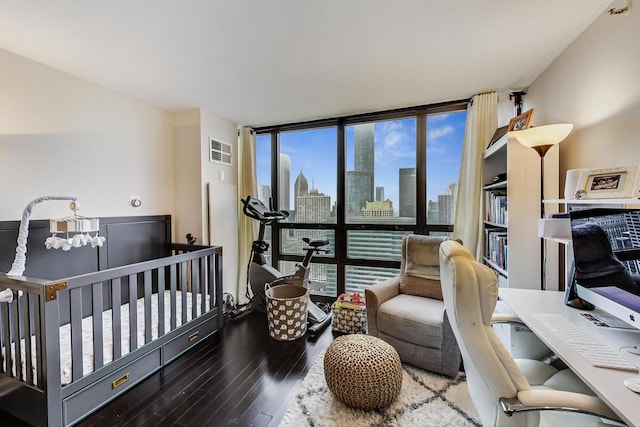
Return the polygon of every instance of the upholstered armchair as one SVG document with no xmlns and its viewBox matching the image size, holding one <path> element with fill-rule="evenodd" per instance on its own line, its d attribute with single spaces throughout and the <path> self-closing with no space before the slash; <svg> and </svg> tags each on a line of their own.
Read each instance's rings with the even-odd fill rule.
<svg viewBox="0 0 640 427">
<path fill-rule="evenodd" d="M 454 377 L 460 368 L 461 356 L 449 323 L 442 298 L 440 282 L 438 247 L 446 238 L 417 235 L 408 235 L 402 239 L 402 258 L 399 276 L 375 284 L 365 289 L 368 330 L 368 334 L 379 338 L 394 346 L 403 362 L 434 372 Z"/>
<path fill-rule="evenodd" d="M 560 370 L 538 360 L 514 359 L 493 332 L 491 323 L 498 296 L 498 285 L 495 273 L 486 266 L 477 262 L 468 250 L 455 241 L 446 241 L 440 245 L 440 267 L 444 304 L 448 313 L 452 328 L 461 350 L 471 398 L 484 426 L 597 426 L 609 425 L 601 423 L 601 417 L 610 420 L 619 420 L 616 414 L 568 369 Z"/>
</svg>

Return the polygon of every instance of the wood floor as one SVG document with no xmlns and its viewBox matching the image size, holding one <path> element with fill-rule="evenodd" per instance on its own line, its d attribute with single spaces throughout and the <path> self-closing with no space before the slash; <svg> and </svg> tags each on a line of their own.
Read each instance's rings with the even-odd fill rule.
<svg viewBox="0 0 640 427">
<path fill-rule="evenodd" d="M 306 373 L 322 350 L 326 349 L 333 339 L 330 325 L 316 338 L 306 337 L 290 342 L 279 342 L 269 337 L 265 313 L 251 313 L 239 319 L 228 319 L 225 328 L 214 337 L 207 339 L 163 369 L 77 424 L 82 427 L 99 426 L 277 426 L 296 394 Z M 0 412 L 0 426 L 20 427 L 25 425 Z"/>
</svg>

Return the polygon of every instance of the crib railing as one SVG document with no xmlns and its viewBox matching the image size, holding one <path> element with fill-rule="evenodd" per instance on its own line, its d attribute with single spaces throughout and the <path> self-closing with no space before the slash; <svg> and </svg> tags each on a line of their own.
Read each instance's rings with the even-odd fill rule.
<svg viewBox="0 0 640 427">
<path fill-rule="evenodd" d="M 2 360 L 0 364 L 0 390 L 16 388 L 15 381 L 28 386 L 20 389 L 20 400 L 25 399 L 25 393 L 33 405 L 47 404 L 49 417 L 56 419 L 62 395 L 63 378 L 60 367 L 60 326 L 68 328 L 70 336 L 71 368 L 69 387 L 78 390 L 91 381 L 83 367 L 83 353 L 90 351 L 94 356 L 89 371 L 96 372 L 110 362 L 126 363 L 122 359 L 131 359 L 149 343 L 168 334 L 179 326 L 216 310 L 222 324 L 222 248 L 190 245 L 175 244 L 171 246 L 173 256 L 138 263 L 54 281 L 22 277 L 10 277 L 0 274 L 0 289 L 11 288 L 15 299 L 10 303 L 0 303 L 0 345 Z M 123 341 L 123 328 L 127 329 L 121 322 L 123 309 L 128 312 L 128 339 Z M 83 337 L 83 326 L 91 330 L 92 340 L 88 343 Z M 11 398 L 10 394 L 0 392 L 0 402 L 3 406 Z M 142 316 L 137 312 L 139 303 L 143 305 Z M 105 353 L 105 342 L 112 344 Z M 152 304 L 152 298 L 157 298 L 157 304 Z"/>
</svg>

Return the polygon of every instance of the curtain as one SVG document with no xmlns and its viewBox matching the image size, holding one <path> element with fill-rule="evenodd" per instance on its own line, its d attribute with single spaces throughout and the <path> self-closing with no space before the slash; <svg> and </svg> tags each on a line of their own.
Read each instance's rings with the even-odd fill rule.
<svg viewBox="0 0 640 427">
<path fill-rule="evenodd" d="M 236 302 L 241 304 L 249 302 L 246 297 L 247 281 L 247 266 L 250 258 L 252 242 L 254 241 L 258 233 L 256 221 L 246 216 L 240 206 L 240 199 L 249 195 L 253 197 L 257 195 L 256 158 L 256 141 L 255 134 L 252 129 L 245 127 L 239 132 L 238 151 L 238 157 L 239 161 L 238 170 L 238 195 L 237 199 L 239 204 L 238 215 L 238 273 L 237 296 Z"/>
<path fill-rule="evenodd" d="M 497 128 L 497 110 L 498 102 L 496 92 L 475 95 L 468 110 L 463 146 L 454 227 L 454 237 L 461 239 L 466 247 L 475 255 L 477 260 L 482 260 L 482 190 L 483 184 L 482 179 L 482 166 L 483 154 L 493 134 Z"/>
</svg>

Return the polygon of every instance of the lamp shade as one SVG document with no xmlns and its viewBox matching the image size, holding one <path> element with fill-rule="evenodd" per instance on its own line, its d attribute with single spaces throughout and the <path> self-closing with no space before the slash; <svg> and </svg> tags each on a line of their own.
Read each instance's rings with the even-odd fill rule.
<svg viewBox="0 0 640 427">
<path fill-rule="evenodd" d="M 549 125 L 539 126 L 522 130 L 509 132 L 509 136 L 514 138 L 520 143 L 537 151 L 542 157 L 554 145 L 559 143 L 567 137 L 573 128 L 573 124 L 553 124 Z"/>
</svg>

